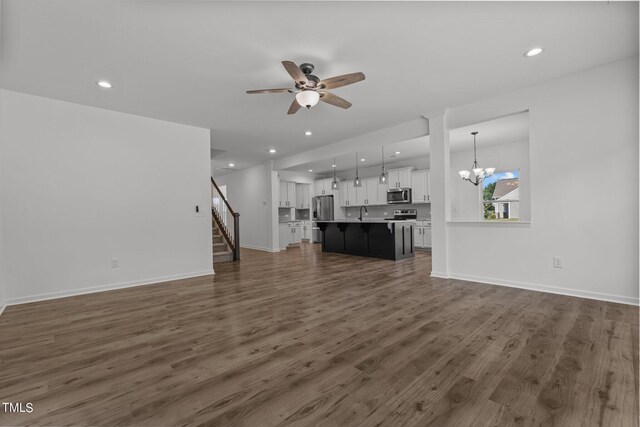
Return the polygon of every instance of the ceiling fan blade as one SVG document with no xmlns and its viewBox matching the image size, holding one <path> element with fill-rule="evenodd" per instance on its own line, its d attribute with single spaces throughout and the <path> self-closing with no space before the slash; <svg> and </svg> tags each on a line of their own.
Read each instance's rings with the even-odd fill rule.
<svg viewBox="0 0 640 427">
<path fill-rule="evenodd" d="M 283 66 L 297 84 L 304 85 L 308 84 L 308 80 L 306 76 L 294 62 L 288 61 L 282 61 Z"/>
<path fill-rule="evenodd" d="M 352 105 L 350 102 L 338 96 L 326 91 L 322 91 L 324 92 L 320 92 L 320 101 L 345 109 L 349 109 Z"/>
<path fill-rule="evenodd" d="M 332 89 L 352 84 L 361 81 L 365 79 L 365 75 L 361 72 L 356 72 L 358 73 L 354 73 L 333 77 L 322 80 L 318 84 L 320 88 L 327 89 Z"/>
<path fill-rule="evenodd" d="M 295 114 L 301 107 L 300 105 L 295 98 L 294 98 L 292 103 L 287 113 L 289 115 Z"/>
<path fill-rule="evenodd" d="M 245 92 L 248 94 L 253 94 L 274 93 L 288 93 L 293 89 L 283 88 L 279 88 L 277 89 L 273 89 L 255 90 L 251 90 Z"/>
</svg>

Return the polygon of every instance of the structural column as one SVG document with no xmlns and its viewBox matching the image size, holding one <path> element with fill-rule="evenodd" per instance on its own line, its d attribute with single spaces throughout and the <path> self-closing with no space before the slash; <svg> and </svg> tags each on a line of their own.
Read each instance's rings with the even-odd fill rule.
<svg viewBox="0 0 640 427">
<path fill-rule="evenodd" d="M 432 243 L 432 276 L 448 278 L 448 232 L 447 223 L 451 217 L 450 211 L 451 207 L 450 198 L 450 160 L 449 131 L 447 123 L 448 108 L 424 115 L 429 121 L 430 167 L 430 187 L 431 209 Z"/>
</svg>

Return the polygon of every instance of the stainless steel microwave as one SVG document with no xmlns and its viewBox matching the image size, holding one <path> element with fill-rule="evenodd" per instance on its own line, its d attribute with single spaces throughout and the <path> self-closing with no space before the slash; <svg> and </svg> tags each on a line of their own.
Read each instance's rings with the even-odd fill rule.
<svg viewBox="0 0 640 427">
<path fill-rule="evenodd" d="M 394 189 L 389 189 L 387 193 L 387 204 L 406 204 L 411 203 L 412 199 L 412 192 L 411 188 L 398 188 Z"/>
</svg>

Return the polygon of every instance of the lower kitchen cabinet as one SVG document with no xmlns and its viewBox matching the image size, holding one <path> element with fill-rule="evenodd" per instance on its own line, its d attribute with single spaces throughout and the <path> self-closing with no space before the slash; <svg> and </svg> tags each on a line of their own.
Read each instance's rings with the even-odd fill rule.
<svg viewBox="0 0 640 427">
<path fill-rule="evenodd" d="M 298 222 L 279 223 L 279 245 L 280 249 L 286 249 L 290 245 L 292 245 L 300 243 L 302 239 L 302 223 L 298 221 Z"/>
<path fill-rule="evenodd" d="M 430 221 L 418 221 L 414 229 L 414 246 L 417 248 L 431 248 L 432 245 L 431 240 L 431 225 Z"/>
<path fill-rule="evenodd" d="M 303 221 L 302 224 L 301 239 L 305 241 L 309 241 L 310 240 L 311 232 L 311 222 L 307 221 Z"/>
</svg>

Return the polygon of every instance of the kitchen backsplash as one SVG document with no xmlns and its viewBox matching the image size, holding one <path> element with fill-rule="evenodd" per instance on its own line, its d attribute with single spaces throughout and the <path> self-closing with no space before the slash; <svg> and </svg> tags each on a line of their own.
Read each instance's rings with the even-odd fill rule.
<svg viewBox="0 0 640 427">
<path fill-rule="evenodd" d="M 288 222 L 292 220 L 291 215 L 291 208 L 279 208 L 278 212 L 279 214 L 279 223 Z"/>
<path fill-rule="evenodd" d="M 298 220 L 308 220 L 310 216 L 309 215 L 310 210 L 308 209 L 296 209 L 295 212 L 295 219 Z"/>
<path fill-rule="evenodd" d="M 420 204 L 416 205 L 404 204 L 396 204 L 398 205 L 374 206 L 367 206 L 367 213 L 365 214 L 363 209 L 363 215 L 368 218 L 389 218 L 393 217 L 393 213 L 395 210 L 406 209 L 416 209 L 417 213 L 418 219 L 430 219 L 430 204 Z M 345 210 L 345 215 L 349 218 L 357 218 L 359 215 L 360 207 L 347 207 Z"/>
</svg>

